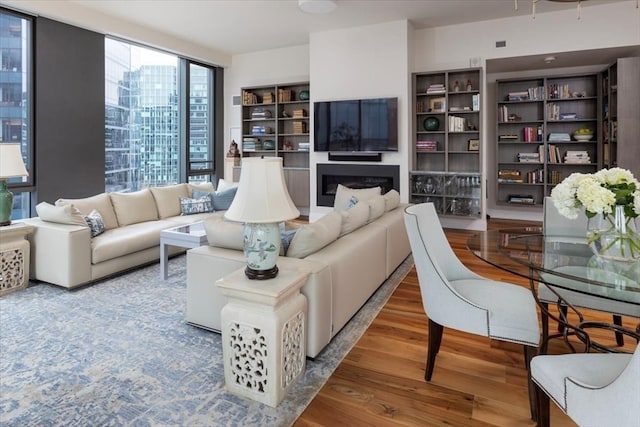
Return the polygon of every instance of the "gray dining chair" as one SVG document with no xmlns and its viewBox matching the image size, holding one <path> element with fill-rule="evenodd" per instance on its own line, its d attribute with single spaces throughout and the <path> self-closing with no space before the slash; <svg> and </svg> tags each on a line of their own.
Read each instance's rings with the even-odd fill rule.
<svg viewBox="0 0 640 427">
<path fill-rule="evenodd" d="M 498 340 L 524 345 L 525 365 L 528 371 L 531 358 L 536 355 L 540 337 L 536 303 L 530 290 L 516 285 L 490 280 L 471 271 L 461 262 L 452 249 L 442 228 L 433 203 L 421 203 L 405 208 L 404 219 L 418 277 L 423 306 L 428 318 L 428 344 L 425 380 L 430 382 L 441 341 L 444 327 L 450 328 Z M 533 383 L 529 382 L 529 395 L 532 415 L 535 419 L 535 405 Z"/>
<path fill-rule="evenodd" d="M 550 399 L 579 426 L 601 426 L 636 427 L 640 425 L 640 346 L 637 346 L 633 354 L 612 353 L 588 353 L 553 355 L 538 355 L 531 360 L 531 379 L 536 385 L 538 427 L 546 427 L 550 425 Z"/>
<path fill-rule="evenodd" d="M 541 313 L 542 335 L 542 345 L 541 352 L 545 354 L 549 335 L 549 317 L 545 311 L 550 304 L 558 305 L 558 294 L 568 303 L 575 307 L 583 308 L 613 314 L 613 324 L 619 326 L 623 325 L 621 316 L 640 318 L 640 305 L 621 302 L 556 287 L 553 288 L 557 294 L 543 283 L 538 283 L 538 299 L 543 309 Z M 576 219 L 569 219 L 559 213 L 551 198 L 547 196 L 544 200 L 543 231 L 544 236 L 552 236 L 561 240 L 565 238 L 579 238 L 581 242 L 586 236 L 588 218 L 582 211 Z M 623 346 L 624 342 L 623 333 L 615 332 L 617 345 Z M 560 304 L 559 308 L 566 317 L 567 306 Z M 559 325 L 559 331 L 562 332 L 562 325 Z M 548 275 L 544 277 L 553 278 Z"/>
</svg>

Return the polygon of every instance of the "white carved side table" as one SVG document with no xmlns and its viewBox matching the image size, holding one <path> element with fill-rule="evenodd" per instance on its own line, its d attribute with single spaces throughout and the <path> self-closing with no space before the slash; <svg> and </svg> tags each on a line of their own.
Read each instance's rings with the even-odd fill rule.
<svg viewBox="0 0 640 427">
<path fill-rule="evenodd" d="M 29 277 L 30 245 L 26 237 L 33 230 L 33 226 L 17 222 L 15 222 L 10 225 L 0 227 L 0 296 L 22 289 L 27 288 Z"/>
<path fill-rule="evenodd" d="M 274 407 L 278 405 L 284 396 L 304 372 L 306 360 L 306 326 L 307 300 L 299 291 L 306 281 L 309 273 L 295 270 L 280 269 L 278 276 L 267 280 L 251 280 L 246 277 L 243 268 L 220 279 L 215 283 L 229 300 L 221 312 L 221 331 L 223 348 L 225 383 L 229 391 Z"/>
</svg>

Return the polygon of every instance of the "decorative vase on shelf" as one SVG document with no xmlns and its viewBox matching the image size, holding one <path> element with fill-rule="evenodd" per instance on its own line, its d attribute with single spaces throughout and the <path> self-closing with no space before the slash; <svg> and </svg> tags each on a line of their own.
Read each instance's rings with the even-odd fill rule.
<svg viewBox="0 0 640 427">
<path fill-rule="evenodd" d="M 599 214 L 589 219 L 587 227 L 587 238 L 590 246 L 596 256 L 609 260 L 627 262 L 640 262 L 640 238 L 639 229 L 636 223 L 636 218 L 631 218 L 625 214 L 625 206 L 621 205 L 615 205 L 613 213 L 607 214 Z"/>
</svg>

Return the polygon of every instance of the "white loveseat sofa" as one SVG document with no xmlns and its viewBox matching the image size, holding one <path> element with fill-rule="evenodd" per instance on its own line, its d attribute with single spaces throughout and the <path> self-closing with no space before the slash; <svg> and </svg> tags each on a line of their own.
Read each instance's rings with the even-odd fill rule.
<svg viewBox="0 0 640 427">
<path fill-rule="evenodd" d="M 293 238 L 285 256 L 280 256 L 277 263 L 280 269 L 293 268 L 305 270 L 311 274 L 301 290 L 308 300 L 306 355 L 310 357 L 316 357 L 321 351 L 411 252 L 403 220 L 404 205 L 399 204 L 399 194 L 395 202 L 383 201 L 381 213 L 378 202 L 370 202 L 378 207 L 373 207 L 361 201 L 357 203 L 358 208 L 345 211 L 333 211 L 315 222 L 300 227 Z M 245 267 L 246 263 L 242 250 L 241 229 L 227 224 L 232 230 L 225 234 L 225 227 L 221 220 L 212 218 L 205 221 L 209 245 L 187 250 L 187 304 L 186 321 L 193 325 L 218 332 L 221 327 L 220 312 L 227 300 L 216 287 L 216 280 L 232 272 Z M 356 209 L 364 215 L 356 214 Z"/>
<path fill-rule="evenodd" d="M 39 217 L 20 220 L 34 226 L 34 231 L 29 237 L 31 244 L 30 278 L 69 288 L 74 288 L 126 270 L 159 260 L 160 248 L 160 232 L 166 229 L 203 220 L 212 215 L 222 215 L 223 212 L 182 215 L 180 197 L 191 198 L 194 190 L 214 192 L 212 183 L 199 184 L 181 184 L 152 188 L 129 193 L 103 193 L 83 199 L 58 199 L 55 205 L 39 206 Z M 94 210 L 99 212 L 106 231 L 94 237 L 84 218 Z M 169 247 L 169 255 L 185 250 L 181 248 Z"/>
</svg>

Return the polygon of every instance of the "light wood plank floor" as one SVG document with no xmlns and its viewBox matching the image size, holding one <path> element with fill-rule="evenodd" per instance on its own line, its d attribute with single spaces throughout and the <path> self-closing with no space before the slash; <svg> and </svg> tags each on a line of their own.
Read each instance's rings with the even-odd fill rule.
<svg viewBox="0 0 640 427">
<path fill-rule="evenodd" d="M 319 426 L 534 426 L 534 422 L 530 421 L 526 374 L 521 346 L 495 341 L 445 328 L 440 351 L 437 357 L 432 381 L 428 383 L 424 381 L 427 341 L 427 318 L 423 310 L 416 271 L 412 269 L 396 290 L 369 328 L 341 363 L 329 380 L 295 423 L 296 427 Z M 466 265 L 483 276 L 528 287 L 527 281 L 491 266 L 476 258 L 466 247 L 466 240 L 472 231 L 446 229 L 446 234 L 455 252 Z M 573 422 L 551 403 L 551 422 L 554 427 L 575 426 Z M 490 229 L 533 224 L 516 221 L 490 220 Z M 555 340 L 550 344 L 549 353 L 565 353 L 569 350 L 562 342 Z M 614 346 L 613 334 L 604 330 L 597 338 Z M 585 312 L 589 318 L 611 321 L 610 316 L 592 312 Z M 625 327 L 634 328 L 638 320 L 624 319 Z M 636 343 L 627 339 L 625 346 L 632 350 Z"/>
</svg>

